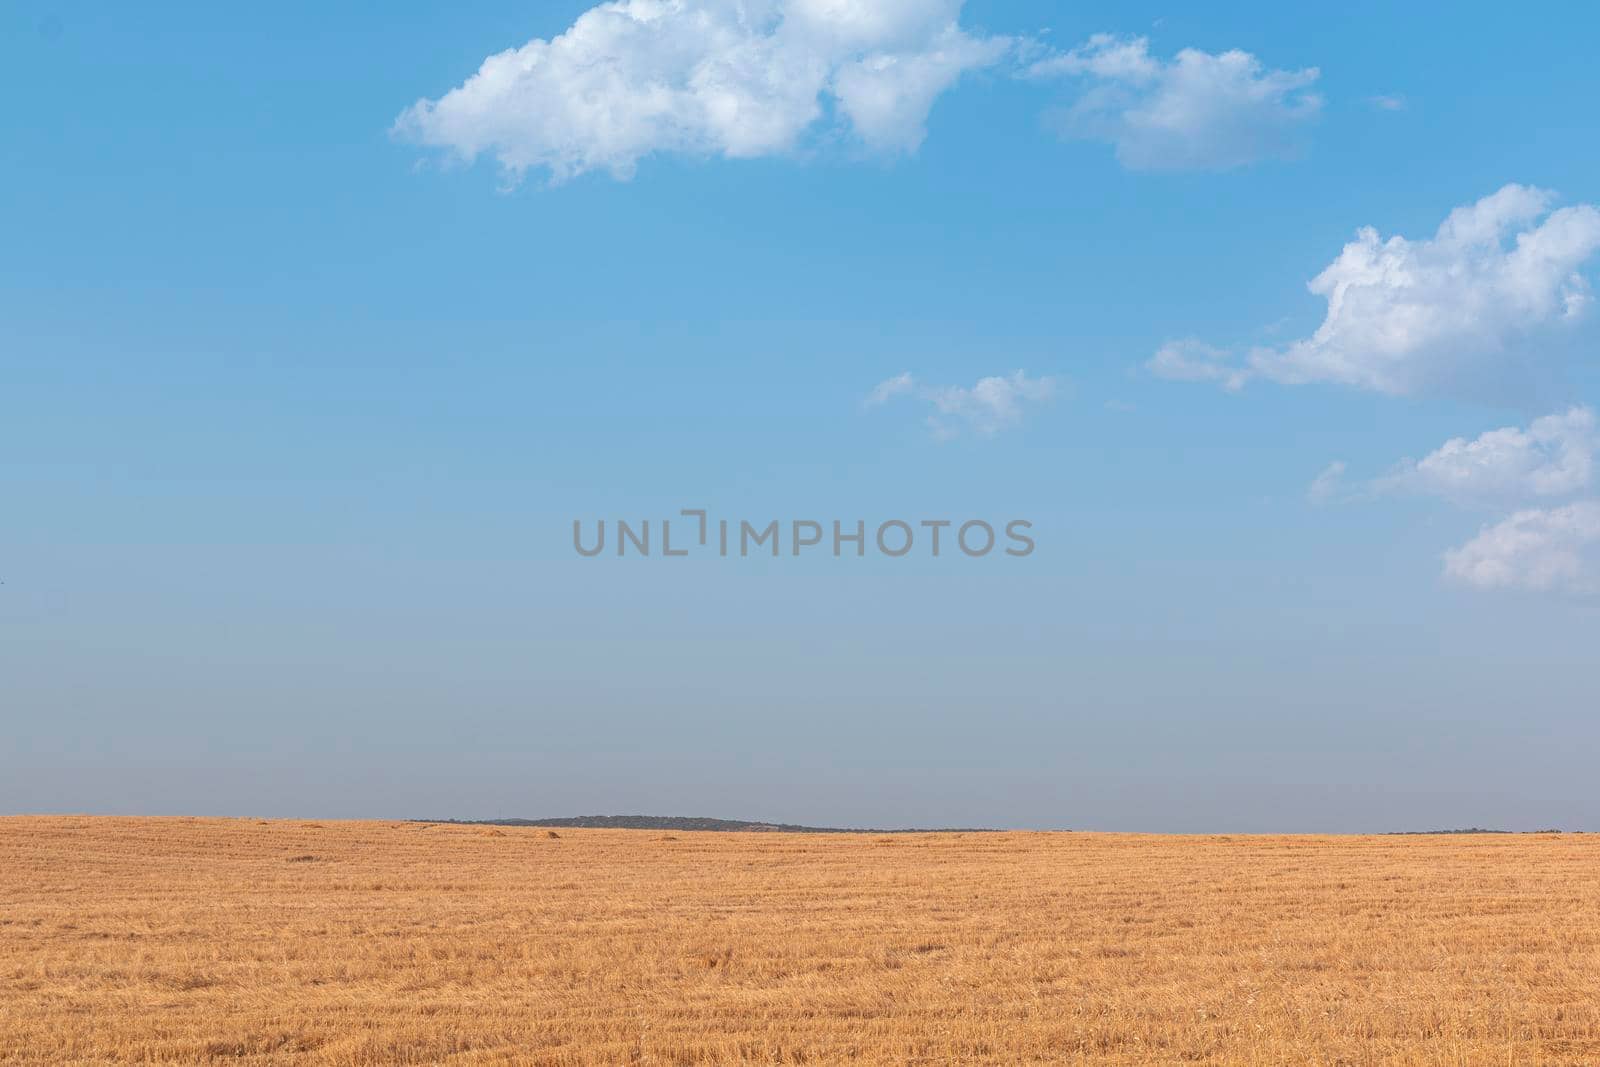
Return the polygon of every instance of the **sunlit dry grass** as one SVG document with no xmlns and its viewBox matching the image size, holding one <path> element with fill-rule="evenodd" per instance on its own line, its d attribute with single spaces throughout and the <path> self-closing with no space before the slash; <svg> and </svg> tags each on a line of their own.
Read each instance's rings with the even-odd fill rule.
<svg viewBox="0 0 1600 1067">
<path fill-rule="evenodd" d="M 306 1064 L 881 1063 L 1600 1064 L 1600 837 L 1545 835 L 1454 837 L 1167 837 L 1081 834 L 791 835 L 508 829 L 393 823 L 33 817 L 0 819 L 0 1062 L 36 1064 L 124 1062 Z"/>
</svg>

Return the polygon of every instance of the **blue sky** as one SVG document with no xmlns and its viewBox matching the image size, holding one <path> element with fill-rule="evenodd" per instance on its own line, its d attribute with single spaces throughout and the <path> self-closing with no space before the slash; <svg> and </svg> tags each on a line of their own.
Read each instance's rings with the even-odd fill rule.
<svg viewBox="0 0 1600 1067">
<path fill-rule="evenodd" d="M 388 5 L 383 13 L 287 3 L 269 11 L 22 1 L 0 8 L 0 54 L 12 101 L 0 140 L 0 717 L 0 810 L 405 817 L 643 811 L 828 823 L 1188 830 L 1376 830 L 1470 824 L 1600 829 L 1590 778 L 1600 523 L 1594 480 L 1600 172 L 1594 9 L 1351 5 L 1314 23 L 1268 4 L 1192 13 L 1133 5 L 830 0 L 761 3 Z M 571 549 L 572 520 L 659 519 L 696 506 L 735 520 L 1030 519 L 1039 547 L 1027 558 L 582 559 Z"/>
</svg>

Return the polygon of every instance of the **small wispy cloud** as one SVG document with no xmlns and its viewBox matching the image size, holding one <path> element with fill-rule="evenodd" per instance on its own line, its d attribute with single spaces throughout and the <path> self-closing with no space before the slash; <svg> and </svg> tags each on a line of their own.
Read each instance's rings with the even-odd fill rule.
<svg viewBox="0 0 1600 1067">
<path fill-rule="evenodd" d="M 932 408 L 924 421 L 937 439 L 957 437 L 964 430 L 984 436 L 990 436 L 1020 424 L 1029 405 L 1048 401 L 1055 395 L 1056 383 L 1051 377 L 1030 377 L 1020 369 L 1009 375 L 980 378 L 973 386 L 923 385 L 909 371 L 881 381 L 865 396 L 864 407 L 878 408 L 898 397 L 911 397 Z"/>
<path fill-rule="evenodd" d="M 868 407 L 876 407 L 888 402 L 891 398 L 913 391 L 916 387 L 915 379 L 909 371 L 878 383 L 869 394 L 863 403 Z"/>
<path fill-rule="evenodd" d="M 1227 169 L 1266 159 L 1298 156 L 1305 128 L 1321 112 L 1322 98 L 1310 88 L 1321 76 L 1315 67 L 1294 71 L 1266 68 L 1256 56 L 1238 49 L 1214 54 L 1187 47 L 1168 60 L 1151 55 L 1147 38 L 1096 34 L 1080 47 L 1037 60 L 1025 70 L 1034 79 L 1069 77 L 1086 84 L 1084 93 L 1059 116 L 1059 131 L 1070 138 L 1110 142 L 1123 166 L 1137 170 Z"/>
<path fill-rule="evenodd" d="M 1187 338 L 1168 342 L 1162 345 L 1145 366 L 1158 377 L 1181 381 L 1216 381 L 1231 391 L 1240 389 L 1248 379 L 1249 371 L 1238 364 L 1234 353 L 1193 338 Z"/>
<path fill-rule="evenodd" d="M 1405 97 L 1397 95 L 1373 95 L 1366 100 L 1370 106 L 1377 110 L 1393 112 L 1405 110 L 1407 106 L 1407 101 Z"/>
<path fill-rule="evenodd" d="M 1346 462 L 1337 460 L 1328 464 L 1309 485 L 1305 496 L 1314 504 L 1325 504 L 1337 498 L 1344 490 L 1344 477 L 1347 467 Z"/>
</svg>

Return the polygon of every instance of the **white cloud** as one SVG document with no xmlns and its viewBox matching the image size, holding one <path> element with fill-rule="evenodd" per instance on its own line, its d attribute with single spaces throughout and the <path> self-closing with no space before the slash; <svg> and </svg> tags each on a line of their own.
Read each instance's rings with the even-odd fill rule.
<svg viewBox="0 0 1600 1067">
<path fill-rule="evenodd" d="M 1134 169 L 1223 169 L 1298 152 L 1302 130 L 1320 112 L 1316 69 L 1268 70 L 1248 52 L 1184 49 L 1168 61 L 1151 56 L 1147 39 L 1097 35 L 1069 53 L 1052 53 L 1036 40 L 971 34 L 959 24 L 964 0 L 607 0 L 582 13 L 564 32 L 486 57 L 475 74 L 437 99 L 421 98 L 396 119 L 395 136 L 471 161 L 489 154 L 513 183 L 542 168 L 555 183 L 598 169 L 624 180 L 652 153 L 747 158 L 793 153 L 818 128 L 838 127 L 878 151 L 909 152 L 920 146 L 931 106 L 963 73 L 1011 59 L 1007 72 L 1039 79 L 1076 78 L 1085 88 L 1061 118 L 1065 134 L 1114 143 L 1121 162 Z"/>
<path fill-rule="evenodd" d="M 1348 492 L 1343 486 L 1344 463 L 1332 463 L 1313 483 L 1308 494 L 1314 502 L 1406 493 L 1439 497 L 1458 504 L 1505 507 L 1589 494 L 1593 490 L 1595 459 L 1600 443 L 1595 412 L 1584 405 L 1533 420 L 1527 428 L 1506 427 L 1488 431 L 1474 438 L 1454 437 L 1420 460 L 1406 460 L 1388 474 Z M 1446 578 L 1480 589 L 1504 588 L 1577 593 L 1600 593 L 1600 501 L 1585 498 L 1560 506 L 1522 509 L 1484 527 L 1469 542 L 1443 554 Z"/>
<path fill-rule="evenodd" d="M 1309 290 L 1329 301 L 1325 321 L 1312 336 L 1278 351 L 1258 351 L 1251 360 L 1255 371 L 1281 382 L 1336 382 L 1389 393 L 1407 393 L 1446 380 L 1452 372 L 1481 359 L 1526 359 L 1521 347 L 1542 328 L 1581 317 L 1589 301 L 1589 285 L 1577 270 L 1600 246 L 1600 212 L 1588 204 L 1550 211 L 1551 193 L 1523 186 L 1509 185 L 1476 203 L 1453 210 L 1432 239 L 1382 238 L 1372 227 L 1362 229 L 1341 255 L 1310 283 Z"/>
<path fill-rule="evenodd" d="M 1375 109 L 1385 111 L 1401 111 L 1406 109 L 1407 103 L 1405 97 L 1397 95 L 1376 95 L 1368 98 L 1368 103 Z"/>
<path fill-rule="evenodd" d="M 1150 55 L 1147 39 L 1097 34 L 1081 47 L 1034 62 L 1027 72 L 1036 79 L 1070 75 L 1091 82 L 1086 92 L 1061 115 L 1061 130 L 1070 137 L 1110 142 L 1123 165 L 1138 170 L 1227 169 L 1267 158 L 1293 156 L 1299 152 L 1304 129 L 1319 113 L 1322 100 L 1308 88 L 1320 77 L 1316 68 L 1293 71 L 1265 69 L 1257 57 L 1237 49 L 1213 54 L 1188 47 L 1167 62 Z"/>
<path fill-rule="evenodd" d="M 1248 378 L 1248 373 L 1240 367 L 1230 351 L 1190 338 L 1164 343 L 1147 363 L 1147 367 L 1158 376 L 1174 380 L 1193 381 L 1218 381 L 1231 390 L 1238 390 Z"/>
<path fill-rule="evenodd" d="M 915 390 L 915 378 L 909 371 L 885 380 L 876 385 L 865 400 L 865 404 L 870 407 L 880 406 L 892 398 Z"/>
<path fill-rule="evenodd" d="M 1530 374 L 1534 362 L 1560 339 L 1560 332 L 1584 318 L 1591 303 L 1590 283 L 1579 271 L 1600 247 L 1600 210 L 1586 204 L 1552 210 L 1553 194 L 1513 183 L 1471 205 L 1454 209 L 1431 239 L 1382 238 L 1374 228 L 1363 228 L 1334 261 L 1308 284 L 1311 292 L 1327 300 L 1326 319 L 1312 335 L 1280 348 L 1255 348 L 1247 357 L 1210 355 L 1210 376 L 1234 387 L 1252 376 L 1288 384 L 1335 383 L 1391 394 L 1408 394 Z M 1159 351 L 1148 366 L 1162 374 L 1164 359 Z"/>
<path fill-rule="evenodd" d="M 1444 554 L 1444 570 L 1448 579 L 1480 589 L 1515 589 L 1588 595 L 1600 593 L 1600 502 L 1580 501 L 1559 508 L 1523 510 L 1481 530 L 1471 541 Z"/>
<path fill-rule="evenodd" d="M 972 387 L 920 385 L 909 372 L 878 383 L 865 399 L 868 406 L 878 406 L 897 396 L 912 395 L 933 408 L 926 421 L 931 433 L 942 439 L 958 436 L 963 427 L 984 436 L 1021 424 L 1026 405 L 1049 400 L 1055 393 L 1055 381 L 1048 377 L 1032 378 L 1019 369 L 1008 376 L 993 376 L 980 379 Z"/>
<path fill-rule="evenodd" d="M 1329 502 L 1343 491 L 1343 481 L 1347 466 L 1345 462 L 1336 460 L 1332 462 L 1320 472 L 1307 489 L 1307 497 L 1311 502 L 1319 504 Z"/>
<path fill-rule="evenodd" d="M 490 56 L 466 82 L 436 100 L 422 99 L 402 113 L 395 125 L 397 135 L 469 160 L 491 153 L 514 182 L 533 169 L 545 168 L 554 182 L 599 169 L 628 179 L 641 159 L 656 152 L 746 158 L 793 152 L 809 129 L 834 113 L 870 147 L 888 151 L 910 151 L 920 144 L 931 105 L 963 72 L 994 63 L 1012 46 L 1009 39 L 968 35 L 958 24 L 963 0 L 611 0 L 584 12 L 564 33 Z"/>
<path fill-rule="evenodd" d="M 1463 503 L 1547 498 L 1571 495 L 1588 489 L 1592 482 L 1595 453 L 1600 447 L 1594 411 L 1586 407 L 1574 407 L 1566 412 L 1535 419 L 1526 430 L 1511 426 L 1486 432 L 1474 439 L 1453 438 L 1419 461 L 1405 461 L 1395 471 L 1374 483 L 1378 491 L 1398 491 L 1437 496 Z"/>
</svg>

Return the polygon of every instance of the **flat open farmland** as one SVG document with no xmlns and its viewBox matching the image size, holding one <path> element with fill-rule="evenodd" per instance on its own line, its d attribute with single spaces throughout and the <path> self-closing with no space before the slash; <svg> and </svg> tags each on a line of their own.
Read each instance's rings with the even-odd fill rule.
<svg viewBox="0 0 1600 1067">
<path fill-rule="evenodd" d="M 482 828 L 398 823 L 22 817 L 0 819 L 0 1061 L 7 1063 L 901 1063 L 1600 1064 L 1600 835 L 1425 837 L 1173 837 L 1085 834 L 795 835 Z"/>
</svg>

